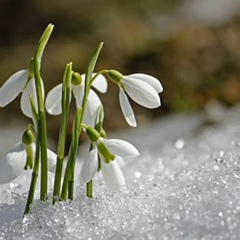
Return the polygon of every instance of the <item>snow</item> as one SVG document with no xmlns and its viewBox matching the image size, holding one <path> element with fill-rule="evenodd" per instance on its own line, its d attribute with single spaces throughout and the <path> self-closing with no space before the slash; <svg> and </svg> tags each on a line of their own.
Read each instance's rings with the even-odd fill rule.
<svg viewBox="0 0 240 240">
<path fill-rule="evenodd" d="M 240 113 L 240 105 L 228 110 L 222 109 L 218 115 L 218 121 L 210 124 L 209 117 L 203 114 L 187 115 L 174 115 L 158 120 L 138 129 L 115 134 L 113 136 L 129 141 L 137 147 L 141 153 L 140 157 L 126 159 L 123 168 L 128 186 L 115 193 L 107 191 L 100 175 L 97 176 L 95 183 L 95 199 L 88 199 L 85 195 L 85 186 L 77 187 L 76 198 L 73 202 L 60 202 L 51 206 L 51 195 L 48 202 L 35 201 L 32 207 L 32 213 L 22 218 L 22 214 L 25 206 L 27 188 L 29 175 L 20 176 L 17 182 L 0 186 L 0 239 L 28 239 L 86 239 L 90 240 L 97 239 L 185 239 L 217 240 L 224 239 L 239 239 L 240 232 Z"/>
</svg>

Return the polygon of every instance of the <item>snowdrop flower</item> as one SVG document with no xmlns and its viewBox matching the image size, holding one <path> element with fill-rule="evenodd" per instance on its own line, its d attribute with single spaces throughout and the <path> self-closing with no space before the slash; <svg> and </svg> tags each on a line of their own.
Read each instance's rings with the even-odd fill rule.
<svg viewBox="0 0 240 240">
<path fill-rule="evenodd" d="M 133 127 L 136 127 L 137 125 L 134 113 L 132 108 L 127 97 L 126 93 L 138 104 L 150 109 L 159 107 L 161 104 L 160 99 L 158 93 L 162 92 L 163 90 L 162 86 L 158 79 L 149 75 L 140 73 L 124 76 L 116 70 L 109 70 L 107 73 L 109 77 L 113 82 L 117 83 L 120 89 L 119 96 L 120 105 L 124 116 L 128 124 Z"/>
<path fill-rule="evenodd" d="M 46 98 L 46 109 L 49 114 L 53 115 L 57 115 L 61 114 L 62 108 L 61 109 L 62 88 L 62 84 L 58 84 L 60 85 L 55 86 L 48 94 Z M 87 125 L 93 126 L 96 116 L 97 113 L 99 108 L 102 104 L 97 94 L 91 89 L 90 89 L 86 111 L 85 118 L 85 123 L 87 123 Z M 81 75 L 75 72 L 73 73 L 72 84 L 72 91 L 75 98 L 77 107 L 80 107 L 82 104 L 84 94 L 85 80 L 85 74 Z M 103 75 L 99 74 L 94 81 L 92 85 L 92 87 L 93 87 L 99 91 L 99 92 L 104 93 L 107 91 L 107 81 L 105 77 Z"/>
<path fill-rule="evenodd" d="M 140 154 L 139 153 L 138 150 L 131 144 L 123 140 L 117 139 L 106 139 L 100 136 L 98 132 L 94 129 L 89 127 L 85 130 L 95 147 L 87 155 L 83 163 L 82 167 L 81 174 L 83 181 L 87 183 L 91 181 L 94 177 L 98 169 L 101 168 L 104 180 L 108 188 L 113 191 L 117 191 L 120 187 L 125 185 L 125 179 L 120 167 L 116 159 L 119 157 L 134 157 Z"/>
<path fill-rule="evenodd" d="M 27 155 L 26 146 L 23 142 L 18 142 L 10 151 L 1 158 L 0 159 L 0 184 L 3 184 L 8 183 L 12 181 L 20 175 L 20 173 L 24 171 L 24 168 L 26 164 Z M 50 150 L 48 150 L 49 167 L 49 171 L 53 172 L 54 173 L 55 172 L 56 154 Z M 33 143 L 29 146 L 31 147 L 34 154 L 35 156 L 35 144 Z"/>
<path fill-rule="evenodd" d="M 29 95 L 32 95 L 36 103 L 37 99 L 35 86 L 34 79 L 32 75 L 28 69 L 24 69 L 26 70 L 20 70 L 11 76 L 3 85 L 0 90 L 0 107 L 4 107 L 10 103 L 22 92 L 21 103 L 20 102 L 22 112 L 28 117 L 32 118 L 32 111 L 29 99 Z"/>
<path fill-rule="evenodd" d="M 11 182 L 13 180 L 25 169 L 25 170 L 32 169 L 33 167 L 33 160 L 34 162 L 36 148 L 34 140 L 35 140 L 35 136 L 32 125 L 28 125 L 27 129 L 24 132 L 22 136 L 22 141 L 16 144 L 12 150 L 11 150 L 1 158 L 0 159 L 0 184 Z M 55 165 L 56 161 L 56 154 L 49 150 L 46 151 L 48 151 L 49 165 L 49 170 L 53 172 L 54 172 Z"/>
</svg>

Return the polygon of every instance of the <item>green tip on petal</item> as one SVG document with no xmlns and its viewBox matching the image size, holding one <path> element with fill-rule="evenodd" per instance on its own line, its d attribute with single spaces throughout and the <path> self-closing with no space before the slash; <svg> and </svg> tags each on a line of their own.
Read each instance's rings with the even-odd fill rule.
<svg viewBox="0 0 240 240">
<path fill-rule="evenodd" d="M 102 153 L 102 155 L 104 158 L 106 163 L 108 163 L 113 160 L 114 160 L 116 156 L 109 151 L 109 150 L 103 142 L 99 142 L 97 145 L 98 150 L 101 155 Z"/>
</svg>

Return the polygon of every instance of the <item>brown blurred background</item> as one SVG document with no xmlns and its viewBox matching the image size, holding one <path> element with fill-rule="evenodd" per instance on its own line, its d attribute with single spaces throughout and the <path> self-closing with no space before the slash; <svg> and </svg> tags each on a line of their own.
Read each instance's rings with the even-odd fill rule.
<svg viewBox="0 0 240 240">
<path fill-rule="evenodd" d="M 132 102 L 139 124 L 152 118 L 171 112 L 189 112 L 202 110 L 210 101 L 216 100 L 228 107 L 240 101 L 240 0 L 135 0 L 131 1 L 125 0 L 54 0 L 50 1 L 24 0 L 0 0 L 0 85 L 16 71 L 27 67 L 39 38 L 48 23 L 53 23 L 55 26 L 53 34 L 44 54 L 42 72 L 46 85 L 47 91 L 62 80 L 65 64 L 72 61 L 76 71 L 85 72 L 87 62 L 100 41 L 105 42 L 96 70 L 105 69 L 117 69 L 124 74 L 137 73 L 147 73 L 156 77 L 163 83 L 164 91 L 161 95 L 162 107 L 154 110 L 145 109 Z M 117 87 L 109 82 L 109 94 L 100 96 L 105 106 L 107 129 L 114 129 L 118 127 L 127 127 L 119 107 Z M 19 98 L 1 111 L 1 118 L 7 119 L 16 117 L 25 119 L 19 109 Z M 57 137 L 59 117 L 50 117 L 49 127 L 52 136 Z"/>
</svg>

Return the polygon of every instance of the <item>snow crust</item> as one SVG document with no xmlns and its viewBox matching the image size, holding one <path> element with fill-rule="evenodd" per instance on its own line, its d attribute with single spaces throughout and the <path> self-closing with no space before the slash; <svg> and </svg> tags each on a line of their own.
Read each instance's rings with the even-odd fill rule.
<svg viewBox="0 0 240 240">
<path fill-rule="evenodd" d="M 76 199 L 71 202 L 60 202 L 51 207 L 51 200 L 44 203 L 36 200 L 32 207 L 32 213 L 22 218 L 28 185 L 29 174 L 24 174 L 14 183 L 0 186 L 0 239 L 18 240 L 43 239 L 116 239 L 160 239 L 164 240 L 177 239 L 199 239 L 204 240 L 239 239 L 240 233 L 240 105 L 229 110 L 225 110 L 218 114 L 217 122 L 210 122 L 203 114 L 187 116 L 179 115 L 170 116 L 142 128 L 138 131 L 130 131 L 118 134 L 118 137 L 131 142 L 137 147 L 141 153 L 140 157 L 132 159 L 126 159 L 123 168 L 127 183 L 127 187 L 118 192 L 114 193 L 107 190 L 100 175 L 95 182 L 95 199 L 88 199 L 85 195 L 85 186 L 77 187 Z"/>
</svg>

